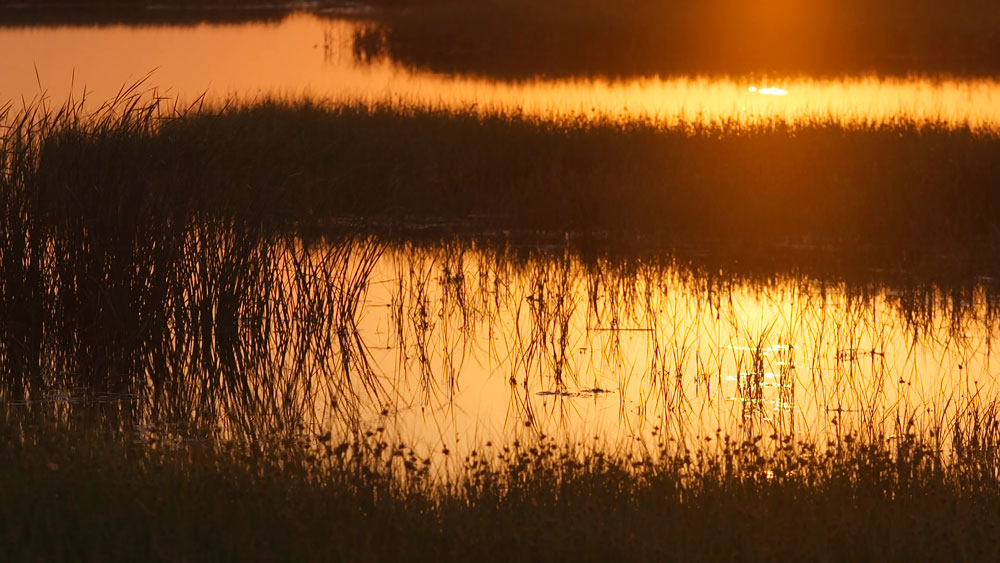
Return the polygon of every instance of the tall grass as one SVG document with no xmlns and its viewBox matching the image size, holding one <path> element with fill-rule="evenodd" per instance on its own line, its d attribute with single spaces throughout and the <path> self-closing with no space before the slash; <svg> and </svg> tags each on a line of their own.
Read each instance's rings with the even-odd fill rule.
<svg viewBox="0 0 1000 563">
<path fill-rule="evenodd" d="M 168 209 L 185 206 L 283 228 L 322 229 L 338 219 L 372 220 L 398 228 L 421 222 L 445 220 L 478 229 L 540 230 L 663 244 L 748 249 L 776 244 L 827 247 L 904 262 L 944 253 L 962 260 L 991 256 L 996 249 L 998 202 L 993 186 L 1000 175 L 996 132 L 903 120 L 846 127 L 820 118 L 809 124 L 686 123 L 672 128 L 644 122 L 547 122 L 527 117 L 384 107 L 326 107 L 306 102 L 264 102 L 253 105 L 183 113 L 126 138 L 115 130 L 99 136 L 77 127 L 46 138 L 31 180 L 38 190 L 71 190 L 52 199 L 57 205 L 83 195 L 79 190 L 113 181 Z"/>
<path fill-rule="evenodd" d="M 380 317 L 378 303 L 391 304 L 386 336 L 369 332 L 369 341 L 399 351 L 399 358 L 381 357 L 382 372 L 395 374 L 388 427 L 446 443 L 479 431 L 500 441 L 517 439 L 522 432 L 566 437 L 617 436 L 616 451 L 628 451 L 633 437 L 677 440 L 697 450 L 718 432 L 746 438 L 762 434 L 768 444 L 789 436 L 820 441 L 848 430 L 870 437 L 903 433 L 907 423 L 945 448 L 952 441 L 952 418 L 987 407 L 997 394 L 989 368 L 998 322 L 996 293 L 988 284 L 974 288 L 855 284 L 797 274 L 744 277 L 652 257 L 626 259 L 613 255 L 584 261 L 563 249 L 537 250 L 447 245 L 429 248 L 390 247 L 376 278 L 388 278 L 393 288 L 373 291 L 371 315 Z M 442 418 L 431 424 L 410 412 L 414 407 Z M 477 404 L 483 392 L 504 409 Z M 463 413 L 456 423 L 448 413 Z"/>
<path fill-rule="evenodd" d="M 443 220 L 443 229 L 542 231 L 588 239 L 607 237 L 643 247 L 653 243 L 726 249 L 717 256 L 752 260 L 784 244 L 833 248 L 844 266 L 942 264 L 936 253 L 947 252 L 948 276 L 960 303 L 973 273 L 993 272 L 996 243 L 996 133 L 905 122 L 849 128 L 822 122 L 804 126 L 716 124 L 665 128 L 649 123 L 548 123 L 515 116 L 269 102 L 214 110 L 170 110 L 129 90 L 95 114 L 81 114 L 79 107 L 7 109 L 2 146 L 0 280 L 2 390 L 9 400 L 36 402 L 54 389 L 118 395 L 155 394 L 158 413 L 132 412 L 134 419 L 164 418 L 181 421 L 230 419 L 226 427 L 251 434 L 260 419 L 290 428 L 309 417 L 309 404 L 350 389 L 375 398 L 380 390 L 356 323 L 371 273 L 388 239 L 415 236 L 415 227 Z M 556 270 L 541 277 L 531 308 L 543 341 L 519 351 L 528 358 L 542 353 L 558 375 L 566 361 L 566 278 Z M 420 298 L 413 326 L 434 322 Z M 354 396 L 347 394 L 342 412 L 350 413 Z M 316 376 L 330 385 L 316 390 Z M 903 309 L 921 312 L 919 301 Z M 455 303 L 471 297 L 456 292 Z"/>
<path fill-rule="evenodd" d="M 564 246 L 540 255 L 512 245 L 470 257 L 464 244 L 412 243 L 396 279 L 372 280 L 389 240 L 433 218 L 485 227 L 703 239 L 737 235 L 752 246 L 808 235 L 832 244 L 866 240 L 897 253 L 969 247 L 988 261 L 993 257 L 994 134 L 913 124 L 847 129 L 823 123 L 801 128 L 722 125 L 666 130 L 651 124 L 542 123 L 518 117 L 268 103 L 215 111 L 166 112 L 128 91 L 95 115 L 83 115 L 76 106 L 6 110 L 0 158 L 0 535 L 6 556 L 15 559 L 498 559 L 831 558 L 996 557 L 998 406 L 988 391 L 922 418 L 902 405 L 888 421 L 860 396 L 856 427 L 839 421 L 820 439 L 788 427 L 743 424 L 740 436 L 685 434 L 680 418 L 692 412 L 681 366 L 691 363 L 691 338 L 675 320 L 690 304 L 660 300 L 662 286 L 681 275 L 717 304 L 740 279 L 693 268 L 663 269 L 653 260 L 617 260 Z M 386 329 L 429 392 L 458 390 L 463 340 L 485 336 L 494 352 L 511 357 L 511 401 L 521 401 L 538 376 L 560 393 L 583 383 L 573 371 L 573 316 L 582 312 L 589 331 L 608 331 L 607 365 L 622 365 L 622 331 L 645 319 L 655 356 L 647 378 L 675 428 L 659 428 L 633 447 L 559 441 L 539 434 L 535 417 L 511 443 L 473 443 L 461 454 L 401 442 L 393 431 L 365 424 L 387 390 L 359 326 L 371 284 L 390 281 Z M 716 316 L 739 330 L 744 399 L 760 399 L 765 344 L 788 335 Z M 863 305 L 833 329 L 835 359 L 851 375 L 858 362 Z M 976 322 L 995 330 L 996 299 L 965 305 L 969 284 L 955 285 L 955 339 Z M 898 308 L 914 325 L 931 325 L 939 293 L 917 289 L 899 298 Z M 907 235 L 951 224 L 938 238 L 903 239 Z M 872 366 L 888 337 L 873 329 Z M 806 204 L 825 204 L 824 213 L 800 219 Z M 512 328 L 503 319 L 511 308 L 526 320 Z M 868 210 L 866 203 L 901 205 L 904 211 Z M 835 381 L 863 392 L 869 381 Z M 762 412 L 747 407 L 743 420 L 762 420 Z M 728 196 L 741 210 L 717 202 Z"/>
<path fill-rule="evenodd" d="M 382 19 L 382 42 L 371 41 L 371 32 L 360 34 L 371 55 L 383 54 L 407 64 L 436 71 L 479 74 L 508 78 L 597 74 L 615 77 L 658 74 L 745 74 L 750 73 L 836 75 L 874 72 L 901 75 L 916 73 L 989 76 L 998 72 L 994 54 L 1000 46 L 996 31 L 1000 13 L 995 4 L 986 0 L 964 0 L 945 5 L 937 2 L 893 0 L 888 2 L 771 0 L 750 4 L 732 0 L 697 2 L 634 0 L 622 3 L 603 0 L 558 0 L 546 2 L 491 0 L 470 3 L 459 0 L 388 0 L 378 3 L 393 7 Z"/>
<path fill-rule="evenodd" d="M 202 185 L 185 183 L 183 160 L 164 168 L 157 155 L 145 152 L 145 141 L 155 136 L 158 101 L 144 102 L 134 90 L 127 90 L 94 115 L 83 115 L 73 103 L 52 111 L 41 105 L 9 117 L 3 139 L 0 216 L 0 398 L 31 410 L 55 397 L 101 405 L 133 424 L 205 425 L 226 435 L 251 436 L 283 429 L 289 433 L 314 419 L 311 405 L 330 390 L 315 387 L 322 382 L 334 390 L 352 390 L 338 381 L 369 376 L 355 333 L 358 302 L 365 292 L 367 274 L 383 247 L 375 240 L 350 234 L 324 240 L 323 248 L 308 248 L 300 241 L 254 220 L 245 207 L 239 217 L 204 205 L 217 199 L 199 200 Z M 348 393 L 340 399 L 347 409 L 355 397 Z M 118 157 L 132 162 L 137 168 L 120 167 Z M 62 164 L 47 168 L 53 153 Z M 92 158 L 103 152 L 116 158 Z"/>
<path fill-rule="evenodd" d="M 214 441 L 136 440 L 91 428 L 83 421 L 46 422 L 22 431 L 5 430 L 0 440 L 4 462 L 0 467 L 0 524 L 6 555 L 14 559 L 135 560 L 293 559 L 298 560 L 469 560 L 611 559 L 650 560 L 707 558 L 900 560 L 965 558 L 980 560 L 995 559 L 998 492 L 995 425 L 969 436 L 969 448 L 944 454 L 912 434 L 895 443 L 867 443 L 848 439 L 831 445 L 790 442 L 778 451 L 765 451 L 752 441 L 720 444 L 714 453 L 631 457 L 608 455 L 544 442 L 485 448 L 463 460 L 464 470 L 457 481 L 441 482 L 406 446 L 388 443 L 378 434 L 341 443 L 318 439 L 311 445 L 281 442 L 262 451 Z"/>
</svg>

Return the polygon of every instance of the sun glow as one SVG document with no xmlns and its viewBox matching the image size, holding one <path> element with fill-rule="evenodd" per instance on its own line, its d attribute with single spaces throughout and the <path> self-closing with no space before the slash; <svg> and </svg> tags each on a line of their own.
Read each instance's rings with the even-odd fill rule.
<svg viewBox="0 0 1000 563">
<path fill-rule="evenodd" d="M 767 95 L 782 96 L 787 95 L 787 90 L 781 88 L 773 87 L 758 88 L 752 85 L 747 90 L 752 93 L 757 93 L 761 95 Z"/>
<path fill-rule="evenodd" d="M 480 76 L 444 75 L 410 68 L 388 59 L 360 64 L 350 47 L 357 23 L 349 21 L 326 21 L 300 14 L 273 25 L 126 28 L 52 28 L 0 30 L 0 50 L 13 54 L 0 62 L 0 100 L 38 97 L 40 86 L 51 100 L 67 100 L 73 87 L 85 84 L 88 101 L 111 99 L 124 83 L 157 69 L 150 79 L 151 85 L 169 85 L 169 91 L 159 93 L 177 99 L 181 105 L 203 97 L 211 103 L 273 96 L 294 98 L 306 95 L 336 104 L 357 103 L 442 108 L 531 115 L 548 119 L 649 119 L 664 124 L 737 120 L 749 124 L 779 119 L 792 123 L 826 118 L 839 123 L 866 123 L 902 119 L 1000 130 L 1000 81 L 993 79 L 847 77 L 839 79 L 769 76 L 724 78 L 703 76 L 641 77 L 614 80 L 600 77 L 500 81 Z M 325 50 L 317 37 L 330 44 Z"/>
</svg>

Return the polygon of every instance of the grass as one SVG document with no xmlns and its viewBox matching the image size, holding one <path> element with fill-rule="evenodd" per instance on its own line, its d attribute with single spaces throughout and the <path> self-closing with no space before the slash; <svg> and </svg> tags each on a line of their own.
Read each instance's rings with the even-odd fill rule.
<svg viewBox="0 0 1000 563">
<path fill-rule="evenodd" d="M 89 391 L 67 398 L 39 393 L 26 402 L 0 396 L 0 539 L 13 560 L 218 560 L 566 559 L 831 559 L 994 558 L 999 497 L 997 406 L 987 398 L 932 427 L 897 421 L 893 438 L 876 432 L 829 435 L 830 442 L 752 436 L 734 442 L 718 436 L 693 452 L 652 440 L 630 451 L 617 444 L 585 445 L 524 433 L 518 443 L 477 444 L 467 459 L 405 446 L 385 430 L 340 424 L 317 428 L 295 410 L 276 411 L 253 388 L 272 387 L 278 396 L 292 380 L 259 379 L 255 317 L 270 319 L 274 332 L 265 333 L 279 356 L 322 348 L 322 344 L 296 345 L 285 332 L 338 335 L 350 325 L 335 322 L 358 302 L 359 283 L 336 284 L 340 279 L 367 278 L 342 251 L 322 256 L 318 266 L 270 263 L 277 250 L 244 255 L 225 242 L 233 233 L 206 226 L 195 233 L 221 233 L 191 255 L 204 271 L 194 275 L 184 259 L 167 265 L 183 274 L 166 282 L 120 266 L 102 277 L 85 268 L 109 254 L 52 258 L 67 268 L 79 268 L 79 282 L 100 291 L 79 312 L 53 311 L 57 328 L 42 327 L 54 339 L 42 356 L 77 347 L 57 326 L 80 324 L 112 344 L 80 351 L 98 358 L 116 346 L 139 345 L 126 353 L 153 364 L 126 396 L 96 393 L 102 383 L 91 378 Z M 579 271 L 559 274 L 565 264 L 548 257 L 519 261 L 517 254 L 484 258 L 515 273 L 486 275 L 486 283 L 512 291 L 510 277 L 537 278 L 547 296 L 528 301 L 544 354 L 557 340 L 544 332 L 565 330 L 566 296 L 578 282 Z M 582 268 L 597 270 L 587 284 L 607 286 L 597 316 L 619 314 L 628 319 L 650 304 L 635 289 L 633 264 L 599 260 Z M 161 308 L 173 316 L 158 339 L 126 341 L 118 319 Z M 190 301 L 117 302 L 94 321 L 94 302 L 111 301 L 116 290 L 141 296 L 162 285 L 190 296 Z M 450 279 L 435 283 L 436 273 L 415 281 L 461 287 L 460 277 L 475 277 L 475 271 L 461 268 L 461 246 L 429 256 Z M 496 315 L 489 307 L 512 307 L 505 296 L 472 291 L 454 300 L 473 317 Z M 225 307 L 233 299 L 243 311 L 237 346 L 225 346 Z M 289 282 L 307 293 L 305 300 L 258 282 L 273 269 L 288 270 Z M 202 332 L 205 293 L 217 312 L 207 337 Z M 50 290 L 40 303 L 58 302 L 66 286 L 41 285 Z M 18 368 L 4 365 L 4 385 L 16 378 Z M 343 305 L 327 305 L 317 296 L 330 293 Z M 223 357 L 235 349 L 240 362 L 233 368 Z M 70 363 L 57 376 L 84 373 Z M 296 372 L 318 380 L 338 374 Z M 432 334 L 428 347 L 443 347 Z M 431 316 L 442 305 L 431 300 Z M 671 319 L 653 312 L 669 328 Z M 307 364 L 280 365 L 292 371 Z M 47 380 L 56 389 L 66 381 Z"/>
<path fill-rule="evenodd" d="M 993 187 L 1000 176 L 1000 137 L 994 132 L 936 123 L 904 121 L 845 126 L 819 118 L 804 124 L 687 123 L 669 127 L 647 122 L 577 121 L 549 122 L 523 116 L 383 107 L 326 107 L 317 103 L 268 101 L 216 110 L 192 110 L 162 118 L 128 115 L 100 129 L 82 120 L 62 122 L 39 133 L 13 129 L 7 136 L 37 151 L 23 180 L 30 193 L 55 213 L 101 221 L 116 229 L 121 217 L 167 217 L 200 212 L 278 228 L 323 229 L 340 220 L 351 219 L 398 228 L 420 223 L 444 221 L 476 230 L 546 231 L 652 244 L 748 250 L 782 245 L 827 247 L 898 263 L 944 254 L 989 265 L 997 245 L 1000 202 Z"/>
<path fill-rule="evenodd" d="M 412 236 L 414 224 L 446 219 L 444 228 L 511 229 L 537 242 L 534 231 L 722 245 L 734 252 L 807 237 L 834 246 L 866 241 L 893 254 L 950 250 L 988 264 L 995 255 L 996 134 L 907 122 L 849 128 L 820 122 L 795 128 L 779 123 L 753 128 L 724 124 L 666 129 L 647 123 L 548 123 L 515 116 L 266 102 L 253 106 L 166 112 L 128 91 L 94 115 L 73 107 L 7 110 L 0 159 L 0 529 L 6 556 L 16 560 L 388 559 L 830 559 L 995 558 L 999 508 L 997 407 L 985 393 L 928 426 L 898 421 L 892 438 L 875 429 L 818 440 L 747 436 L 734 442 L 719 436 L 692 452 L 672 442 L 628 450 L 531 437 L 512 444 L 478 445 L 466 460 L 415 451 L 384 431 L 362 425 L 363 393 L 379 392 L 356 322 L 376 263 L 393 237 Z M 543 261 L 528 307 L 525 348 L 559 376 L 566 362 L 572 282 L 563 262 Z M 628 261 L 587 260 L 595 307 L 604 285 L 611 315 L 644 307 Z M 435 349 L 427 276 L 417 274 L 411 309 L 397 295 L 398 323 L 415 326 L 419 348 Z M 445 278 L 464 314 L 467 299 L 490 315 L 506 306 L 495 275 L 496 295 L 462 294 L 460 258 L 444 249 Z M 343 417 L 317 424 L 310 409 L 332 389 Z M 687 347 L 664 339 L 663 370 L 669 369 L 670 346 Z M 995 299 L 982 322 L 995 326 Z M 517 255 L 500 253 L 497 262 L 517 264 Z M 902 309 L 922 315 L 919 291 L 913 305 Z M 759 351 L 766 336 L 746 333 Z"/>
<path fill-rule="evenodd" d="M 89 398 L 153 396 L 153 412 L 140 412 L 128 405 L 120 415 L 136 422 L 147 416 L 174 424 L 210 421 L 234 434 L 253 437 L 261 427 L 295 426 L 316 391 L 312 386 L 319 370 L 328 382 L 353 375 L 354 363 L 325 361 L 335 347 L 329 335 L 339 334 L 338 358 L 350 353 L 359 290 L 382 245 L 350 234 L 328 241 L 324 249 L 310 250 L 299 241 L 253 220 L 245 208 L 237 218 L 224 204 L 216 210 L 205 206 L 220 199 L 197 199 L 201 186 L 184 184 L 182 161 L 173 172 L 162 168 L 138 181 L 140 169 L 121 169 L 112 161 L 86 163 L 88 142 L 117 152 L 141 167 L 149 162 L 143 151 L 153 118 L 153 106 L 141 106 L 125 92 L 119 102 L 83 125 L 71 105 L 51 112 L 31 109 L 9 121 L 0 157 L 0 317 L 0 396 L 6 401 L 42 401 L 53 389 Z M 38 175 L 54 147 L 75 162 L 66 162 L 68 176 L 44 178 Z"/>
<path fill-rule="evenodd" d="M 574 238 L 602 241 L 613 248 L 709 248 L 715 260 L 749 262 L 776 255 L 812 256 L 827 275 L 858 271 L 860 266 L 905 267 L 911 272 L 936 271 L 934 278 L 963 292 L 974 275 L 995 273 L 1000 199 L 992 188 L 1000 174 L 996 133 L 907 122 L 847 127 L 821 121 L 794 127 L 779 122 L 753 127 L 730 123 L 665 128 L 651 123 L 547 122 L 516 116 L 273 102 L 220 109 L 166 110 L 131 90 L 92 115 L 73 105 L 6 110 L 0 157 L 0 332 L 5 393 L 12 397 L 36 397 L 48 387 L 83 388 L 102 393 L 131 393 L 139 374 L 146 374 L 156 392 L 173 398 L 179 418 L 190 404 L 213 405 L 216 389 L 244 406 L 239 425 L 252 431 L 254 417 L 301 417 L 267 389 L 298 389 L 290 395 L 313 396 L 300 370 L 332 368 L 321 359 L 348 349 L 339 378 L 367 372 L 355 325 L 361 288 L 387 240 L 411 238 L 428 221 L 442 225 L 430 238 L 461 229 L 509 241 L 503 230 L 529 241 Z M 301 353 L 285 356 L 290 365 L 274 365 L 265 350 L 274 345 Z M 763 273 L 797 267 L 769 257 Z M 318 258 L 308 241 L 327 236 Z M 807 250 L 781 250 L 791 243 Z"/>
<path fill-rule="evenodd" d="M 370 31 L 360 35 L 374 56 L 380 53 L 410 65 L 436 71 L 479 74 L 516 79 L 536 76 L 716 74 L 743 75 L 749 73 L 835 75 L 873 72 L 896 75 L 915 73 L 988 76 L 997 74 L 996 52 L 1000 41 L 996 31 L 1000 17 L 996 4 L 985 0 L 964 0 L 947 5 L 927 0 L 916 1 L 894 0 L 872 4 L 858 0 L 810 2 L 791 0 L 772 0 L 750 4 L 728 0 L 693 3 L 652 0 L 633 0 L 623 3 L 600 0 L 558 0 L 540 3 L 523 0 L 490 0 L 470 3 L 457 0 L 388 0 L 377 3 L 394 8 L 383 17 L 382 42 L 371 42 Z"/>
<path fill-rule="evenodd" d="M 946 454 L 912 434 L 897 442 L 864 443 L 848 438 L 826 445 L 791 442 L 769 452 L 753 442 L 722 442 L 708 455 L 661 452 L 642 457 L 603 454 L 546 442 L 484 448 L 463 461 L 457 480 L 443 481 L 408 447 L 388 443 L 380 433 L 340 442 L 321 436 L 307 441 L 270 443 L 264 448 L 202 439 L 138 438 L 90 426 L 85 408 L 68 417 L 41 417 L 17 431 L 8 412 L 0 447 L 4 462 L 0 467 L 0 532 L 7 556 L 17 560 L 277 560 L 565 560 L 570 558 L 647 560 L 736 559 L 830 560 L 995 559 L 1000 494 L 997 478 L 996 422 L 969 438 L 967 445 Z"/>
</svg>

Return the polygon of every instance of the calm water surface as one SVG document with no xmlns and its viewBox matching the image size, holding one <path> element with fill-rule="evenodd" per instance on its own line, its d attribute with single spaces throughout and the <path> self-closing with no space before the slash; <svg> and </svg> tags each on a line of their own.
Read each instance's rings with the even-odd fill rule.
<svg viewBox="0 0 1000 563">
<path fill-rule="evenodd" d="M 845 430 L 894 436 L 910 422 L 930 430 L 997 399 L 992 348 L 998 335 L 997 302 L 989 281 L 956 304 L 934 290 L 889 291 L 795 277 L 735 282 L 663 263 L 583 262 L 569 252 L 540 252 L 516 259 L 494 251 L 444 246 L 428 249 L 393 247 L 377 254 L 369 269 L 325 271 L 321 276 L 333 294 L 353 286 L 357 305 L 334 326 L 323 324 L 336 353 L 298 356 L 275 337 L 254 356 L 273 373 L 297 371 L 286 402 L 308 427 L 344 430 L 381 426 L 400 440 L 434 450 L 548 435 L 621 447 L 670 440 L 691 445 L 720 433 L 738 437 L 842 434 Z M 359 62 L 350 46 L 356 23 L 297 15 L 276 24 L 202 25 L 191 27 L 61 27 L 0 30 L 0 98 L 18 103 L 45 95 L 55 102 L 85 95 L 93 106 L 111 98 L 124 85 L 148 76 L 147 85 L 185 105 L 205 94 L 209 102 L 270 96 L 314 96 L 335 103 L 356 102 L 526 113 L 544 118 L 573 117 L 651 118 L 666 122 L 736 120 L 749 124 L 774 117 L 790 120 L 831 119 L 846 123 L 872 123 L 904 118 L 995 128 L 1000 126 L 1000 82 L 991 80 L 846 78 L 831 82 L 799 77 L 655 77 L 617 82 L 590 79 L 505 82 L 411 71 L 390 61 Z M 309 299 L 289 288 L 288 311 Z M 294 284 L 277 266 L 274 284 Z M 292 331 L 310 331 L 306 322 L 295 315 Z"/>
<path fill-rule="evenodd" d="M 1000 336 L 1000 286 L 989 278 L 956 293 L 910 283 L 896 286 L 832 282 L 789 273 L 740 278 L 659 257 L 582 259 L 571 250 L 446 243 L 427 246 L 389 245 L 364 237 L 331 242 L 272 241 L 233 246 L 224 236 L 191 242 L 168 268 L 181 274 L 153 284 L 156 301 L 130 303 L 126 289 L 151 283 L 143 272 L 104 290 L 106 334 L 97 336 L 87 316 L 79 324 L 70 316 L 93 314 L 90 292 L 60 303 L 58 279 L 49 291 L 55 308 L 37 362 L 6 376 L 31 388 L 27 401 L 0 388 L 0 403 L 86 401 L 88 384 L 111 392 L 98 398 L 119 405 L 121 419 L 149 429 L 209 423 L 227 433 L 250 438 L 278 430 L 346 436 L 380 427 L 391 438 L 430 452 L 549 437 L 615 449 L 649 447 L 663 441 L 695 447 L 716 436 L 774 441 L 789 437 L 823 440 L 853 432 L 875 439 L 915 430 L 948 441 L 956 419 L 989 415 L 1000 402 L 994 348 Z M 149 326 L 138 333 L 117 318 L 148 317 Z M 25 374 L 38 367 L 43 389 Z"/>
<path fill-rule="evenodd" d="M 903 118 L 960 123 L 993 128 L 1000 124 L 1000 85 L 997 81 L 923 78 L 881 80 L 875 77 L 846 77 L 840 80 L 814 80 L 807 77 L 760 77 L 718 78 L 700 77 L 644 78 L 614 82 L 582 78 L 571 80 L 532 80 L 516 83 L 410 71 L 388 60 L 360 63 L 353 54 L 352 37 L 359 23 L 343 20 L 326 20 L 298 14 L 276 24 L 201 25 L 190 27 L 48 27 L 0 30 L 0 50 L 7 54 L 0 62 L 0 100 L 34 99 L 43 91 L 54 101 L 64 101 L 71 93 L 98 103 L 111 98 L 123 85 L 149 76 L 147 83 L 161 94 L 187 103 L 206 93 L 209 100 L 307 95 L 336 102 L 353 101 L 525 113 L 549 118 L 571 116 L 629 118 L 650 118 L 667 122 L 688 121 L 737 120 L 748 123 L 778 117 L 786 120 L 831 119 L 852 124 Z"/>
<path fill-rule="evenodd" d="M 440 247 L 433 250 L 393 249 L 382 255 L 371 272 L 357 327 L 371 362 L 374 386 L 350 385 L 350 393 L 373 413 L 370 421 L 390 427 L 411 443 L 457 445 L 546 435 L 618 445 L 672 439 L 682 443 L 719 433 L 743 439 L 759 435 L 827 437 L 847 432 L 891 436 L 905 431 L 910 420 L 924 432 L 995 400 L 1000 367 L 991 359 L 999 330 L 996 295 L 981 288 L 954 302 L 936 291 L 860 288 L 791 276 L 761 281 L 733 281 L 665 263 L 583 262 L 569 254 L 545 253 L 514 261 L 491 252 Z"/>
</svg>

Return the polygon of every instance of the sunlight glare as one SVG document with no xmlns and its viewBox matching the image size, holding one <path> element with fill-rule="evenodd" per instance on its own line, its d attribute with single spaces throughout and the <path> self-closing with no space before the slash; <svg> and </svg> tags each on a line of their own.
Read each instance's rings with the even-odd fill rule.
<svg viewBox="0 0 1000 563">
<path fill-rule="evenodd" d="M 782 96 L 787 95 L 787 90 L 781 88 L 773 87 L 767 87 L 758 89 L 756 86 L 751 85 L 748 89 L 749 92 L 756 93 L 763 95 L 767 95 Z"/>
<path fill-rule="evenodd" d="M 266 95 L 289 97 L 313 96 L 334 104 L 391 104 L 410 107 L 434 107 L 481 113 L 522 113 L 553 120 L 573 118 L 629 120 L 650 119 L 667 126 L 693 122 L 708 123 L 736 119 L 745 124 L 774 120 L 798 123 L 828 118 L 839 123 L 866 123 L 901 120 L 1000 130 L 1000 80 L 862 76 L 835 79 L 802 77 L 750 76 L 744 79 L 701 76 L 642 77 L 614 80 L 599 77 L 539 78 L 516 82 L 473 76 L 440 74 L 407 67 L 388 59 L 358 66 L 350 46 L 358 23 L 347 21 L 330 22 L 299 14 L 274 25 L 94 29 L 88 28 L 0 29 L 0 51 L 15 54 L 0 63 L 0 100 L 36 97 L 42 85 L 48 98 L 67 100 L 74 84 L 87 84 L 87 100 L 112 99 L 127 76 L 142 76 L 155 68 L 152 84 L 168 84 L 181 104 L 204 95 L 211 104 Z M 328 37 L 333 47 L 326 57 L 314 47 L 316 37 Z"/>
</svg>

